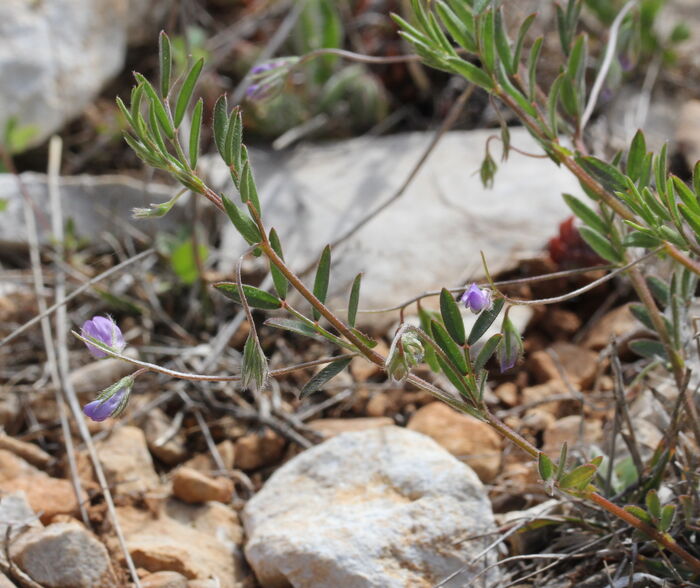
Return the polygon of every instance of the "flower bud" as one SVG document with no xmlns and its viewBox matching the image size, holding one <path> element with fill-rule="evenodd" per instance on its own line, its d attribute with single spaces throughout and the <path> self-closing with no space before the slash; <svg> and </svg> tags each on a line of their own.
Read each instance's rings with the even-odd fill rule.
<svg viewBox="0 0 700 588">
<path fill-rule="evenodd" d="M 486 309 L 490 309 L 492 305 L 491 291 L 487 288 L 481 289 L 474 283 L 472 283 L 468 290 L 464 292 L 460 299 L 467 309 L 471 310 L 472 313 L 477 314 Z"/>
<path fill-rule="evenodd" d="M 385 361 L 385 368 L 392 379 L 397 382 L 403 381 L 407 376 L 411 368 L 421 363 L 424 355 L 424 350 L 421 341 L 415 333 L 407 332 L 402 332 L 394 339 L 388 355 Z"/>
<path fill-rule="evenodd" d="M 498 357 L 500 365 L 500 371 L 502 373 L 512 368 L 523 354 L 523 345 L 522 338 L 517 329 L 508 316 L 504 318 L 501 332 L 503 336 L 498 348 Z"/>
<path fill-rule="evenodd" d="M 85 322 L 82 327 L 81 333 L 85 338 L 94 340 L 105 345 L 115 352 L 120 353 L 123 351 L 126 345 L 122 332 L 111 317 L 100 316 L 96 316 Z M 90 343 L 85 343 L 89 351 L 95 358 L 103 358 L 109 356 L 106 352 L 97 346 Z"/>
<path fill-rule="evenodd" d="M 268 364 L 267 359 L 256 336 L 249 335 L 244 346 L 241 371 L 241 383 L 244 388 L 256 391 L 261 390 L 265 386 L 268 376 Z"/>
<path fill-rule="evenodd" d="M 410 368 L 418 365 L 423 361 L 424 353 L 424 348 L 419 338 L 415 333 L 407 332 L 402 335 L 401 340 L 407 363 Z"/>
<path fill-rule="evenodd" d="M 109 417 L 116 417 L 120 415 L 126 407 L 134 381 L 133 376 L 126 376 L 100 393 L 95 401 L 90 402 L 83 407 L 84 414 L 94 421 L 100 422 Z"/>
<path fill-rule="evenodd" d="M 285 57 L 262 63 L 255 66 L 250 70 L 250 78 L 253 83 L 248 88 L 246 92 L 246 97 L 252 101 L 263 101 L 269 98 L 279 90 L 291 68 L 299 61 L 299 57 Z"/>
</svg>

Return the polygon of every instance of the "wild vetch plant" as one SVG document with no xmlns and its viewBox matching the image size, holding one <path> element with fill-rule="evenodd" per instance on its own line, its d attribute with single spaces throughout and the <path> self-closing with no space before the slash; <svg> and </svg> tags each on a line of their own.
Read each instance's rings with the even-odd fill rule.
<svg viewBox="0 0 700 588">
<path fill-rule="evenodd" d="M 581 2 L 574 0 L 556 8 L 562 56 L 559 74 L 548 89 L 538 85 L 538 68 L 543 39 L 527 40 L 535 14 L 523 20 L 514 40 L 505 32 L 503 8 L 488 0 L 412 0 L 411 23 L 394 14 L 401 33 L 426 65 L 461 76 L 510 109 L 555 164 L 566 168 L 579 179 L 583 196 L 563 195 L 568 205 L 581 222 L 580 234 L 587 244 L 613 268 L 604 279 L 624 273 L 639 299 L 632 312 L 656 337 L 632 343 L 634 350 L 667 369 L 678 389 L 678 407 L 671 427 L 633 486 L 622 494 L 634 503 L 622 508 L 604 495 L 611 492 L 599 470 L 603 457 L 569 467 L 565 445 L 557 464 L 493 415 L 483 401 L 488 361 L 495 354 L 502 370 L 513 369 L 523 352 L 521 337 L 508 315 L 512 305 L 528 302 L 510 299 L 488 278 L 487 288 L 473 284 L 457 292 L 443 288 L 439 294 L 440 312 L 430 313 L 419 306 L 420 327 L 401 323 L 386 358 L 375 351 L 375 341 L 354 326 L 360 302 L 361 274 L 356 277 L 348 297 L 347 313 L 339 314 L 326 306 L 332 252 L 328 246 L 320 254 L 313 283 L 307 284 L 285 262 L 282 245 L 273 227 L 267 227 L 248 153 L 242 141 L 242 120 L 239 106 L 230 109 L 223 95 L 213 109 L 213 135 L 218 153 L 228 167 L 238 194 L 221 195 L 209 187 L 197 170 L 204 105 L 200 98 L 191 110 L 188 134 L 184 128 L 203 61 L 198 60 L 180 81 L 172 81 L 169 37 L 160 34 L 160 81 L 155 85 L 138 73 L 129 106 L 117 100 L 129 127 L 125 141 L 145 163 L 168 173 L 188 190 L 205 198 L 228 218 L 250 247 L 247 253 L 267 258 L 274 288 L 273 293 L 242 283 L 239 268 L 236 281 L 215 284 L 216 289 L 242 306 L 251 326 L 244 348 L 241 375 L 222 377 L 177 372 L 123 356 L 119 330 L 96 317 L 78 337 L 101 353 L 135 363 L 141 368 L 193 380 L 237 381 L 244 388 L 261 389 L 269 378 L 292 369 L 269 371 L 250 310 L 284 310 L 288 316 L 267 319 L 266 325 L 331 342 L 342 351 L 336 357 L 317 361 L 327 364 L 301 391 L 302 396 L 316 391 L 347 366 L 352 356 L 359 355 L 380 367 L 395 380 L 406 381 L 463 412 L 482 420 L 538 461 L 539 471 L 549 493 L 557 491 L 594 503 L 630 525 L 676 559 L 656 560 L 667 575 L 686 578 L 700 574 L 700 561 L 695 557 L 693 509 L 698 505 L 697 476 L 682 479 L 678 499 L 685 516 L 676 516 L 676 503 L 661 504 L 657 491 L 668 465 L 689 447 L 680 443 L 678 431 L 688 423 L 697 430 L 695 402 L 688 387 L 692 334 L 688 315 L 700 272 L 700 164 L 695 167 L 692 186 L 669 173 L 666 148 L 657 154 L 648 152 L 644 135 L 637 132 L 628 149 L 609 162 L 587 153 L 584 133 L 616 48 L 617 29 L 613 28 L 605 55 L 601 55 L 593 89 L 588 88 L 589 58 L 587 36 L 577 33 Z M 304 59 L 278 59 L 255 70 L 252 97 L 283 90 L 287 74 Z M 106 390 L 85 409 L 96 420 L 122 411 L 134 377 Z M 644 276 L 639 263 L 654 256 L 672 262 L 669 282 Z M 445 376 L 452 386 L 443 389 L 417 376 L 412 369 L 422 361 Z M 479 316 L 471 330 L 466 332 L 460 304 Z M 140 216 L 162 216 L 173 202 L 138 211 Z M 292 289 L 310 305 L 310 314 L 289 302 Z M 495 167 L 493 160 L 481 171 L 485 181 L 490 183 Z M 502 315 L 500 332 L 486 338 L 487 330 Z M 536 303 L 557 302 L 578 295 L 580 291 Z M 625 7 L 627 20 L 636 18 L 634 6 Z M 508 132 L 503 130 L 505 149 L 509 150 Z M 624 19 L 619 17 L 612 25 L 619 28 Z"/>
</svg>

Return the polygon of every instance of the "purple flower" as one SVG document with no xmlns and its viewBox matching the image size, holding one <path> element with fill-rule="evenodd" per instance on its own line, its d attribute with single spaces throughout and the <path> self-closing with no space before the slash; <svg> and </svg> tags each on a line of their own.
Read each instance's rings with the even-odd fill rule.
<svg viewBox="0 0 700 588">
<path fill-rule="evenodd" d="M 84 414 L 94 421 L 99 422 L 103 421 L 109 417 L 116 417 L 123 411 L 126 406 L 134 380 L 133 376 L 127 376 L 100 393 L 97 399 L 87 404 L 83 408 Z"/>
<path fill-rule="evenodd" d="M 488 289 L 481 289 L 474 283 L 466 290 L 461 297 L 460 300 L 465 306 L 475 314 L 479 314 L 482 310 L 491 308 L 492 304 L 491 297 L 491 291 Z"/>
<path fill-rule="evenodd" d="M 249 72 L 254 75 L 262 73 L 279 67 L 279 62 L 270 61 L 272 62 L 267 62 L 254 66 Z"/>
<path fill-rule="evenodd" d="M 121 353 L 127 345 L 120 329 L 111 317 L 96 316 L 85 322 L 82 327 L 81 332 L 84 338 L 94 339 L 109 347 L 116 352 Z M 89 352 L 96 358 L 103 358 L 109 355 L 94 344 L 86 343 Z"/>
<path fill-rule="evenodd" d="M 258 92 L 260 88 L 260 84 L 252 84 L 247 88 L 246 92 L 246 96 L 251 97 L 252 97 Z"/>
</svg>

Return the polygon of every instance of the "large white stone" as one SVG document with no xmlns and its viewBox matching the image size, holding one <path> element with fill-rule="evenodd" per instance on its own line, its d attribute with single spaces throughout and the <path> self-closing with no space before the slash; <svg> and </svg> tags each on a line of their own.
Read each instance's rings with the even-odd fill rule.
<svg viewBox="0 0 700 588">
<path fill-rule="evenodd" d="M 121 70 L 124 60 L 129 19 L 129 0 L 3 0 L 0 5 L 0 78 L 4 81 L 0 86 L 0 129 L 14 115 L 22 125 L 34 125 L 38 131 L 31 143 L 38 144 L 72 118 L 80 114 L 86 105 L 90 103 L 108 80 Z"/>
<path fill-rule="evenodd" d="M 158 231 L 174 230 L 188 219 L 183 205 L 185 198 L 181 199 L 164 218 L 132 221 L 132 208 L 144 208 L 153 203 L 166 202 L 179 191 L 178 187 L 152 183 L 150 184 L 125 176 L 111 175 L 99 176 L 79 175 L 59 178 L 59 186 L 63 215 L 66 220 L 72 220 L 77 237 L 98 240 L 105 231 L 120 237 L 128 235 L 130 223 L 139 231 L 153 235 Z M 0 200 L 5 201 L 5 209 L 0 212 L 0 246 L 17 246 L 27 243 L 27 229 L 24 213 L 24 198 L 18 187 L 17 178 L 10 174 L 0 174 Z M 23 184 L 32 200 L 37 220 L 37 228 L 41 243 L 48 243 L 52 240 L 47 175 L 27 171 L 20 176 Z"/>
<path fill-rule="evenodd" d="M 274 473 L 260 492 L 248 502 L 243 512 L 243 520 L 248 541 L 245 553 L 261 584 L 267 587 L 290 586 L 304 588 L 336 586 L 346 588 L 376 588 L 430 587 L 464 567 L 446 586 L 469 586 L 471 578 L 493 560 L 494 554 L 472 561 L 490 542 L 491 537 L 479 537 L 494 530 L 493 515 L 485 490 L 475 473 L 427 436 L 394 426 L 342 434 L 300 454 Z M 486 572 L 489 586 L 498 581 L 497 571 Z"/>
<path fill-rule="evenodd" d="M 347 242 L 333 250 L 330 298 L 332 307 L 345 308 L 351 283 L 358 272 L 364 272 L 360 308 L 376 308 L 397 304 L 417 294 L 445 286 L 457 286 L 483 274 L 480 255 L 482 249 L 493 273 L 514 267 L 519 258 L 541 250 L 549 238 L 557 233 L 558 224 L 570 214 L 561 197 L 561 192 L 581 193 L 578 182 L 568 171 L 545 159 L 535 159 L 513 152 L 499 170 L 492 190 L 484 189 L 478 175 L 486 141 L 495 131 L 489 130 L 447 133 L 404 195 L 370 221 Z M 306 146 L 284 155 L 252 154 L 255 172 L 263 202 L 263 216 L 268 227 L 275 227 L 280 235 L 288 262 L 298 270 L 316 259 L 324 245 L 333 241 L 398 189 L 430 142 L 433 133 L 410 133 L 377 138 L 360 138 L 342 142 Z M 229 271 L 246 245 L 233 228 L 225 228 L 222 247 L 224 269 Z M 515 128 L 510 132 L 514 146 L 529 152 L 542 153 L 540 148 L 525 130 Z M 213 184 L 232 193 L 227 185 L 228 171 L 218 164 L 210 165 Z M 375 316 L 359 318 L 366 323 L 384 320 Z"/>
</svg>

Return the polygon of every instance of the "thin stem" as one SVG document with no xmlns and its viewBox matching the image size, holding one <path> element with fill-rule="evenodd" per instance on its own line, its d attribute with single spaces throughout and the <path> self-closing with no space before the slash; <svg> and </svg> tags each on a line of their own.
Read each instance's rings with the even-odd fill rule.
<svg viewBox="0 0 700 588">
<path fill-rule="evenodd" d="M 595 492 L 587 495 L 590 500 L 645 534 L 675 554 L 688 564 L 696 574 L 700 574 L 700 561 L 685 550 L 667 533 L 662 533 L 602 496 Z"/>
<path fill-rule="evenodd" d="M 493 285 L 497 287 L 542 282 L 567 277 L 580 275 L 591 271 L 615 269 L 615 266 L 609 265 L 599 265 L 570 270 L 567 270 L 523 278 L 519 278 L 507 280 L 494 281 Z M 359 309 L 357 313 L 370 314 L 375 314 L 404 309 L 412 304 L 420 301 L 425 298 L 432 297 L 440 295 L 441 290 L 435 290 L 422 293 L 407 300 L 400 304 L 394 306 L 376 309 Z M 468 284 L 454 288 L 448 288 L 448 291 L 453 294 L 461 294 L 464 290 L 468 288 Z M 481 288 L 488 287 L 492 285 L 487 282 L 476 284 Z"/>
<path fill-rule="evenodd" d="M 649 312 L 650 318 L 671 362 L 676 383 L 679 388 L 682 386 L 684 375 L 684 363 L 682 358 L 673 345 L 661 312 L 658 307 L 648 286 L 638 267 L 632 267 L 629 273 L 630 280 L 635 290 L 641 301 Z"/>
<path fill-rule="evenodd" d="M 580 123 L 580 129 L 583 130 L 590 118 L 596 106 L 599 94 L 602 88 L 615 55 L 619 30 L 623 20 L 628 11 L 635 6 L 636 0 L 629 0 L 623 7 L 614 19 L 610 29 L 610 34 L 603 62 L 601 66 L 595 81 Z"/>
<path fill-rule="evenodd" d="M 224 376 L 211 375 L 183 372 L 167 368 L 151 363 L 136 359 L 115 351 L 106 346 L 99 345 L 99 342 L 87 339 L 75 331 L 70 332 L 77 338 L 87 344 L 99 347 L 103 351 L 111 357 L 125 361 L 141 368 L 131 375 L 135 377 L 147 371 L 151 371 L 163 374 L 173 378 L 193 381 L 214 382 L 236 382 L 241 380 L 240 375 Z M 325 364 L 338 360 L 338 356 L 333 356 L 305 362 L 284 368 L 277 369 L 269 371 L 269 375 L 273 377 L 283 376 L 298 370 Z M 345 356 L 352 357 L 358 355 L 357 353 L 352 353 Z"/>
<path fill-rule="evenodd" d="M 39 322 L 45 317 L 51 314 L 88 289 L 97 283 L 132 264 L 137 261 L 142 260 L 156 252 L 152 248 L 144 251 L 124 261 L 89 280 L 58 302 L 54 304 L 16 329 L 10 334 L 0 341 L 0 347 L 11 341 L 28 329 Z"/>
<path fill-rule="evenodd" d="M 673 245 L 671 243 L 665 242 L 664 247 L 667 253 L 674 259 L 682 265 L 697 275 L 700 275 L 700 264 L 699 264 L 685 255 Z"/>
<path fill-rule="evenodd" d="M 318 310 L 321 314 L 334 328 L 357 348 L 365 358 L 379 366 L 384 366 L 384 358 L 369 347 L 358 337 L 327 307 L 320 301 L 286 265 L 284 261 L 276 253 L 268 241 L 264 228 L 252 204 L 249 208 L 254 216 L 264 240 L 259 244 L 268 259 L 275 265 L 297 291 L 314 307 Z"/>
<path fill-rule="evenodd" d="M 587 498 L 611 514 L 621 519 L 659 543 L 685 561 L 696 573 L 700 573 L 700 561 L 677 544 L 670 535 L 661 532 L 642 521 L 627 511 L 595 492 L 585 494 Z M 539 457 L 540 451 L 529 442 L 498 419 L 488 412 L 487 422 L 497 431 L 535 459 Z"/>
<path fill-rule="evenodd" d="M 513 304 L 526 305 L 535 305 L 559 303 L 576 297 L 584 293 L 593 289 L 611 279 L 615 276 L 621 273 L 631 269 L 639 263 L 657 254 L 660 249 L 656 249 L 649 252 L 643 256 L 626 264 L 604 276 L 580 288 L 566 294 L 560 296 L 543 299 L 533 300 L 515 299 L 504 296 L 505 299 Z"/>
<path fill-rule="evenodd" d="M 324 55 L 335 55 L 352 61 L 369 64 L 394 64 L 412 62 L 419 62 L 422 58 L 416 54 L 389 56 L 385 57 L 379 56 L 369 56 L 342 49 L 330 48 L 320 48 L 305 54 L 295 65 L 297 66 Z"/>
</svg>

